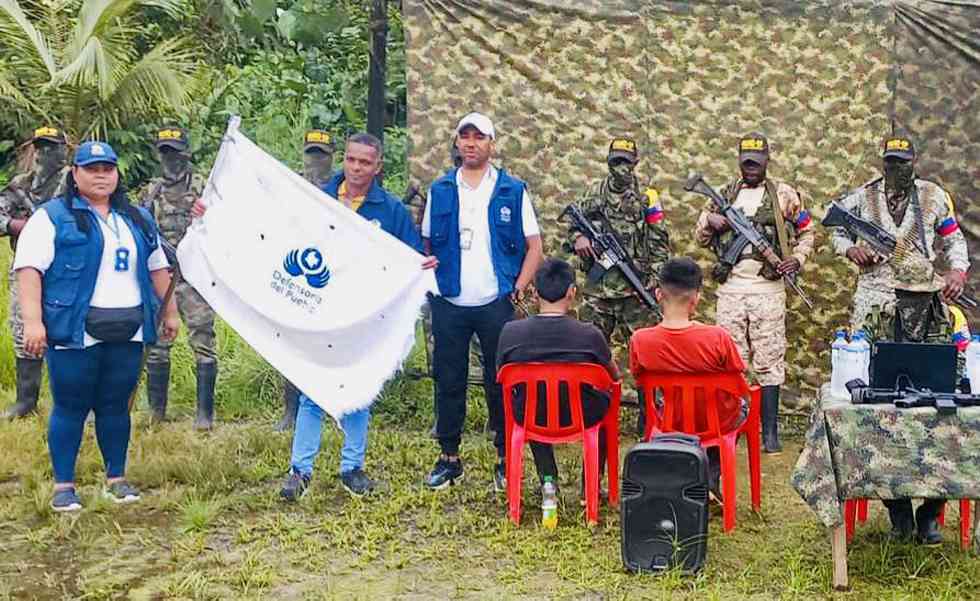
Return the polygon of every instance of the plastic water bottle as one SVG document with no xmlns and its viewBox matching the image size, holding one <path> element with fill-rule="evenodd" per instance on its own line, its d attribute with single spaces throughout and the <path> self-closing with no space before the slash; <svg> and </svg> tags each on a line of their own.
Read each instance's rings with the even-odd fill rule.
<svg viewBox="0 0 980 601">
<path fill-rule="evenodd" d="M 854 334 L 851 339 L 842 350 L 841 355 L 841 362 L 843 366 L 842 373 L 842 381 L 841 385 L 846 388 L 846 383 L 855 379 L 863 379 L 864 374 L 863 363 L 863 347 L 859 338 L 858 334 Z"/>
<path fill-rule="evenodd" d="M 973 394 L 980 394 L 980 333 L 973 336 L 966 349 L 966 366 L 967 378 L 969 379 L 971 392 Z"/>
<path fill-rule="evenodd" d="M 558 507 L 557 488 L 551 476 L 545 476 L 543 481 L 542 490 L 542 527 L 549 529 L 554 529 L 557 527 L 558 515 Z"/>
<path fill-rule="evenodd" d="M 844 330 L 838 330 L 835 335 L 835 338 L 831 346 L 831 366 L 832 370 L 831 379 L 831 396 L 839 398 L 843 398 L 847 397 L 847 392 L 845 387 L 843 358 L 845 349 L 848 343 Z"/>
<path fill-rule="evenodd" d="M 861 367 L 859 376 L 866 384 L 870 385 L 870 371 L 871 345 L 863 331 L 859 331 L 852 338 L 859 350 L 859 363 Z"/>
</svg>

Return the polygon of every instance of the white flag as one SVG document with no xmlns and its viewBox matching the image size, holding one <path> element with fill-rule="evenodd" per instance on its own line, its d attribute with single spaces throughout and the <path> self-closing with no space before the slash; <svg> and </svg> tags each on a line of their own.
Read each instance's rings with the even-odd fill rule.
<svg viewBox="0 0 980 601">
<path fill-rule="evenodd" d="M 437 290 L 432 270 L 421 270 L 422 255 L 328 196 L 262 150 L 238 130 L 238 118 L 231 119 L 203 197 L 208 210 L 203 219 L 194 222 L 177 248 L 182 275 L 226 322 L 264 358 L 334 418 L 370 405 L 384 384 L 401 365 L 414 345 L 416 322 L 428 292 Z"/>
</svg>

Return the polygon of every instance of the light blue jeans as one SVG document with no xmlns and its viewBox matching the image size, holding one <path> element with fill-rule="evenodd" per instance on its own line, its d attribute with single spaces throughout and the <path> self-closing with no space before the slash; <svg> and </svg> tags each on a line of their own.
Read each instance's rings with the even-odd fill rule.
<svg viewBox="0 0 980 601">
<path fill-rule="evenodd" d="M 304 394 L 301 394 L 292 447 L 291 465 L 293 470 L 307 477 L 312 474 L 314 462 L 320 450 L 322 429 L 326 414 L 323 410 Z M 367 445 L 367 436 L 370 417 L 369 407 L 345 415 L 340 421 L 340 426 L 344 434 L 344 439 L 341 450 L 340 470 L 342 474 L 359 468 L 363 469 Z"/>
</svg>

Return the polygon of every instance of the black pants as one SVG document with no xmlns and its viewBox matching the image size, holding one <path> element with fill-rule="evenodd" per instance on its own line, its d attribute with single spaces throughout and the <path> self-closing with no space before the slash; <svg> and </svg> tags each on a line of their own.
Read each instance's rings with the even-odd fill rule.
<svg viewBox="0 0 980 601">
<path fill-rule="evenodd" d="M 582 395 L 583 401 L 583 420 L 586 428 L 591 427 L 603 420 L 609 409 L 609 397 L 604 393 L 595 391 L 590 388 L 583 387 Z M 556 483 L 558 479 L 558 471 L 552 444 L 529 441 L 530 446 L 539 478 L 542 482 L 546 476 L 551 476 Z M 515 420 L 519 423 L 523 423 L 526 404 L 524 400 L 526 396 L 522 386 L 515 389 L 513 409 Z M 566 391 L 562 390 L 562 397 L 559 404 L 559 425 L 567 427 L 571 422 L 570 409 Z M 537 412 L 535 422 L 541 425 L 546 425 L 547 413 L 545 401 L 545 391 L 543 384 L 539 387 Z M 599 432 L 599 452 L 600 480 L 605 468 L 606 448 L 605 429 L 601 428 Z"/>
<path fill-rule="evenodd" d="M 513 319 L 514 309 L 509 298 L 504 296 L 486 305 L 474 307 L 456 306 L 440 297 L 431 298 L 432 330 L 434 340 L 433 367 L 437 413 L 436 432 L 442 452 L 447 455 L 458 455 L 465 418 L 470 340 L 475 333 L 479 339 L 483 360 L 484 388 L 490 424 L 495 433 L 494 443 L 500 458 L 504 457 L 505 439 L 501 388 L 496 382 L 496 353 L 500 334 L 504 324 Z"/>
</svg>

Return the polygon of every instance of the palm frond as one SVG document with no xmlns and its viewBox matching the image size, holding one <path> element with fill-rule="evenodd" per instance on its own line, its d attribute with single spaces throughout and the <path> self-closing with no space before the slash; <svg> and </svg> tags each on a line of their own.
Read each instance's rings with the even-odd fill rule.
<svg viewBox="0 0 980 601">
<path fill-rule="evenodd" d="M 136 62 L 127 67 L 118 80 L 112 93 L 106 98 L 106 102 L 121 109 L 115 113 L 121 118 L 125 116 L 156 116 L 165 113 L 178 113 L 184 110 L 190 97 L 189 92 L 198 63 L 196 54 L 192 49 L 188 38 L 176 38 L 159 43 Z M 116 127 L 120 124 L 113 121 L 112 126 Z"/>
<path fill-rule="evenodd" d="M 24 11 L 17 0 L 0 0 L 0 15 L 4 15 L 5 19 L 0 19 L 0 32 L 6 45 L 23 49 L 30 48 L 37 59 L 41 61 L 48 71 L 49 76 L 53 76 L 57 69 L 52 53 L 45 38 L 33 24 Z"/>
<path fill-rule="evenodd" d="M 168 15 L 175 16 L 179 15 L 182 0 L 84 0 L 80 8 L 74 38 L 68 48 L 69 54 L 78 54 L 91 37 L 101 37 L 109 30 L 115 28 L 119 20 L 132 13 L 133 9 L 139 6 L 155 7 L 165 11 Z"/>
</svg>

